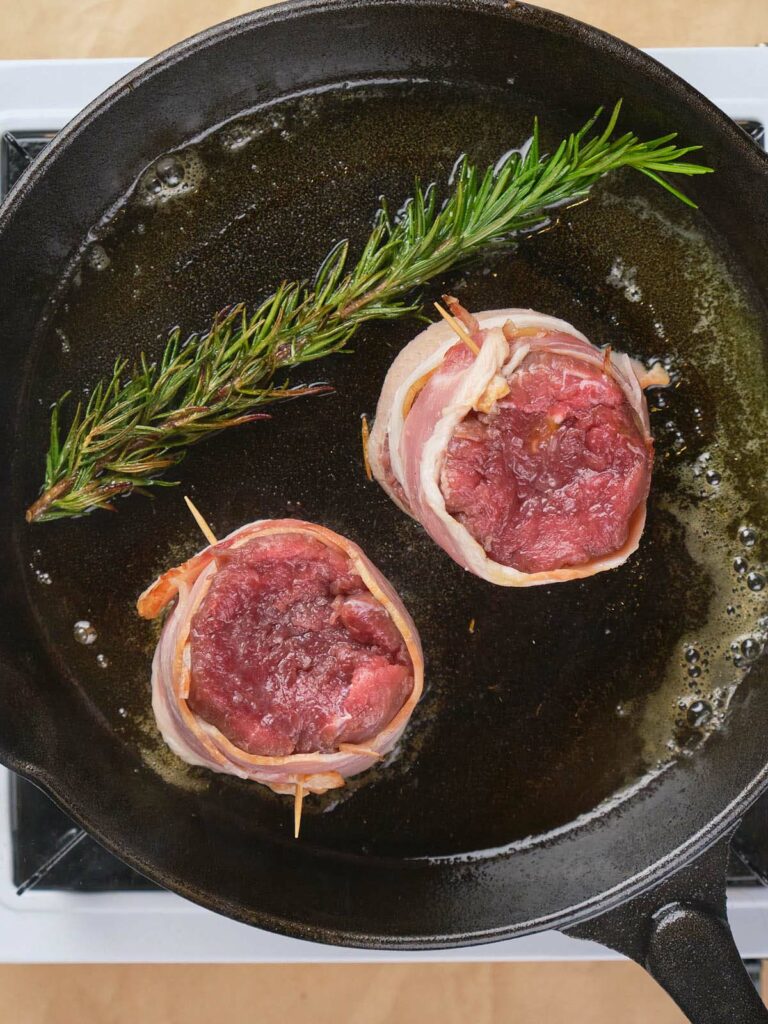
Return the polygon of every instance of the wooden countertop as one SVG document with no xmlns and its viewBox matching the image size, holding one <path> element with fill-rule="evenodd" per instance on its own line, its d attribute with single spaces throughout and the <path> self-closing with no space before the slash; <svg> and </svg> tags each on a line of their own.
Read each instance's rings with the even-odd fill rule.
<svg viewBox="0 0 768 1024">
<path fill-rule="evenodd" d="M 207 26 L 252 9 L 267 6 L 269 0 L 122 0 L 1 0 L 6 12 L 0 37 L 0 58 L 149 56 Z M 768 41 L 768 0 L 551 0 L 543 5 L 598 26 L 640 47 L 664 46 L 749 45 Z"/>
</svg>

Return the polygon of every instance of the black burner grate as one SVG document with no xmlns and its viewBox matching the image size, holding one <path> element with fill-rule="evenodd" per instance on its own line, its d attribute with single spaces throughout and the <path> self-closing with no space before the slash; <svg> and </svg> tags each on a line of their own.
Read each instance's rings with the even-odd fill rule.
<svg viewBox="0 0 768 1024">
<path fill-rule="evenodd" d="M 12 780 L 11 803 L 13 858 L 13 883 L 24 892 L 33 887 L 51 890 L 66 890 L 82 892 L 94 892 L 155 889 L 155 885 L 113 856 L 83 831 L 40 790 L 27 781 L 15 776 Z"/>
<path fill-rule="evenodd" d="M 736 123 L 761 147 L 766 149 L 765 140 L 765 127 L 759 121 L 751 120 L 737 120 Z"/>
<path fill-rule="evenodd" d="M 155 885 L 111 855 L 77 826 L 45 795 L 31 783 L 13 776 L 11 797 L 13 856 L 13 883 L 23 892 L 33 887 L 44 889 L 86 892 L 155 889 Z M 754 807 L 733 842 L 738 855 L 732 855 L 728 882 L 733 885 L 754 884 L 756 878 L 768 885 L 768 794 Z M 26 168 L 56 134 L 52 131 L 30 130 L 4 134 L 0 143 L 0 196 L 4 195 Z M 738 123 L 760 146 L 765 146 L 765 128 L 760 122 L 741 119 Z"/>
<path fill-rule="evenodd" d="M 0 189 L 0 195 L 4 195 L 31 162 L 47 145 L 56 133 L 51 131 L 19 131 L 14 133 L 6 132 L 2 139 L 2 149 L 0 153 L 0 158 L 2 169 L 2 185 Z"/>
</svg>

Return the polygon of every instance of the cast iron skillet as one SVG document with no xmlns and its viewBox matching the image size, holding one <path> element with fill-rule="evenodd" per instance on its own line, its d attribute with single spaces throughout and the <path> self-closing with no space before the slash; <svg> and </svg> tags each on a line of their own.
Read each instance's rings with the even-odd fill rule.
<svg viewBox="0 0 768 1024">
<path fill-rule="evenodd" d="M 725 920 L 724 868 L 729 838 L 750 803 L 766 788 L 767 660 L 758 659 L 740 684 L 722 725 L 688 757 L 673 759 L 642 781 L 666 727 L 689 754 L 701 736 L 663 719 L 671 694 L 668 677 L 684 643 L 702 633 L 719 596 L 717 571 L 696 560 L 665 500 L 674 492 L 676 465 L 662 425 L 649 529 L 639 555 L 623 568 L 581 583 L 509 593 L 466 577 L 361 476 L 358 414 L 372 411 L 385 367 L 416 326 L 405 323 L 367 329 L 354 356 L 322 365 L 338 395 L 276 409 L 274 420 L 204 445 L 181 468 L 184 484 L 221 534 L 262 515 L 303 514 L 357 538 L 400 589 L 424 636 L 430 685 L 399 758 L 365 778 L 337 803 L 308 803 L 301 842 L 292 841 L 287 803 L 255 786 L 185 769 L 164 753 L 147 716 L 150 632 L 132 616 L 136 594 L 158 571 L 200 545 L 175 492 L 125 501 L 118 514 L 29 528 L 22 518 L 39 482 L 47 403 L 67 385 L 83 388 L 118 353 L 151 346 L 181 316 L 184 329 L 203 326 L 214 310 L 242 297 L 251 301 L 279 277 L 308 273 L 339 234 L 362 239 L 379 190 L 401 201 L 414 174 L 444 176 L 461 147 L 486 159 L 523 140 L 531 112 L 571 129 L 599 104 L 625 97 L 625 123 L 650 137 L 675 127 L 700 144 L 717 174 L 693 184 L 702 212 L 693 219 L 641 182 L 620 181 L 549 234 L 522 243 L 518 253 L 434 284 L 457 289 L 474 308 L 526 303 L 572 319 L 598 342 L 616 341 L 643 356 L 673 351 L 680 376 L 678 424 L 690 426 L 691 457 L 720 438 L 751 522 L 762 528 L 766 498 L 763 465 L 739 467 L 739 452 L 760 439 L 748 405 L 697 362 L 702 345 L 716 361 L 730 343 L 692 330 L 687 308 L 706 271 L 698 250 L 692 275 L 683 262 L 699 230 L 706 233 L 732 286 L 718 291 L 721 314 L 735 293 L 741 295 L 731 368 L 751 365 L 747 391 L 764 370 L 768 279 L 768 162 L 736 127 L 691 88 L 641 53 L 589 27 L 527 5 L 489 0 L 343 0 L 291 3 L 226 23 L 170 50 L 122 80 L 64 130 L 9 197 L 0 219 L 2 381 L 2 613 L 0 753 L 5 764 L 39 784 L 108 848 L 159 883 L 214 910 L 261 927 L 321 942 L 401 949 L 477 944 L 550 927 L 601 940 L 643 963 L 696 1022 L 767 1019 L 742 969 Z M 239 112 L 292 93 L 375 78 L 380 85 L 282 105 L 255 116 L 255 157 L 230 144 L 233 163 L 223 171 L 220 140 L 198 144 L 207 184 L 158 213 L 136 197 L 99 230 L 110 264 L 87 248 L 54 308 L 46 305 L 91 227 L 156 157 Z M 628 303 L 605 277 L 613 246 L 645 268 L 653 302 Z M 81 648 L 72 640 L 72 623 L 90 617 L 100 632 L 98 647 Z M 725 517 L 710 547 L 725 559 L 739 519 Z M 668 337 L 652 336 L 652 316 L 667 317 Z M 109 671 L 96 667 L 96 650 L 107 655 Z M 681 662 L 680 693 L 692 698 Z"/>
</svg>

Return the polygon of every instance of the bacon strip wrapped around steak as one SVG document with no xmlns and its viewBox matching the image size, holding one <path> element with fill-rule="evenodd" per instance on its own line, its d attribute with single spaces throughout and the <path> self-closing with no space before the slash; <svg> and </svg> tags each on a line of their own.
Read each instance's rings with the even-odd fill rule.
<svg viewBox="0 0 768 1024">
<path fill-rule="evenodd" d="M 464 568 L 494 584 L 526 587 L 581 578 L 621 565 L 637 547 L 644 525 L 653 461 L 653 445 L 643 387 L 668 385 L 668 376 L 659 364 L 650 370 L 624 354 L 599 349 L 569 323 L 526 309 L 491 310 L 472 316 L 450 297 L 445 297 L 479 352 L 459 340 L 449 323 L 434 323 L 401 351 L 387 374 L 368 445 L 368 456 L 374 477 L 401 508 L 421 523 L 436 543 Z"/>
<path fill-rule="evenodd" d="M 416 628 L 397 593 L 356 544 L 324 527 L 295 520 L 263 520 L 246 525 L 160 577 L 138 599 L 138 614 L 151 620 L 172 604 L 155 653 L 152 675 L 153 708 L 159 729 L 171 749 L 188 763 L 259 782 L 280 793 L 321 792 L 344 785 L 345 779 L 369 768 L 396 745 L 423 691 L 423 656 Z"/>
</svg>

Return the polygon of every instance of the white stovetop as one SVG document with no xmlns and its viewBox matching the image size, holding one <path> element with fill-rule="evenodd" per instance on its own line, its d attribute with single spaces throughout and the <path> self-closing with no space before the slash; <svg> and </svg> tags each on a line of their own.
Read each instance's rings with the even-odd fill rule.
<svg viewBox="0 0 768 1024">
<path fill-rule="evenodd" d="M 0 767 L 0 963 L 65 962 L 353 962 L 593 959 L 614 958 L 618 955 L 596 945 L 549 932 L 484 946 L 422 953 L 397 953 L 328 947 L 283 937 L 230 921 L 168 893 L 72 894 L 30 890 L 22 897 L 16 897 L 11 878 L 9 774 Z M 136 59 L 76 61 L 0 61 L 0 132 L 27 129 L 51 130 L 61 127 L 106 87 L 141 62 Z M 657 49 L 649 52 L 698 88 L 733 117 L 758 120 L 768 127 L 768 48 Z M 736 940 L 744 958 L 768 957 L 768 889 L 753 887 L 733 889 L 729 894 L 729 916 Z"/>
</svg>

